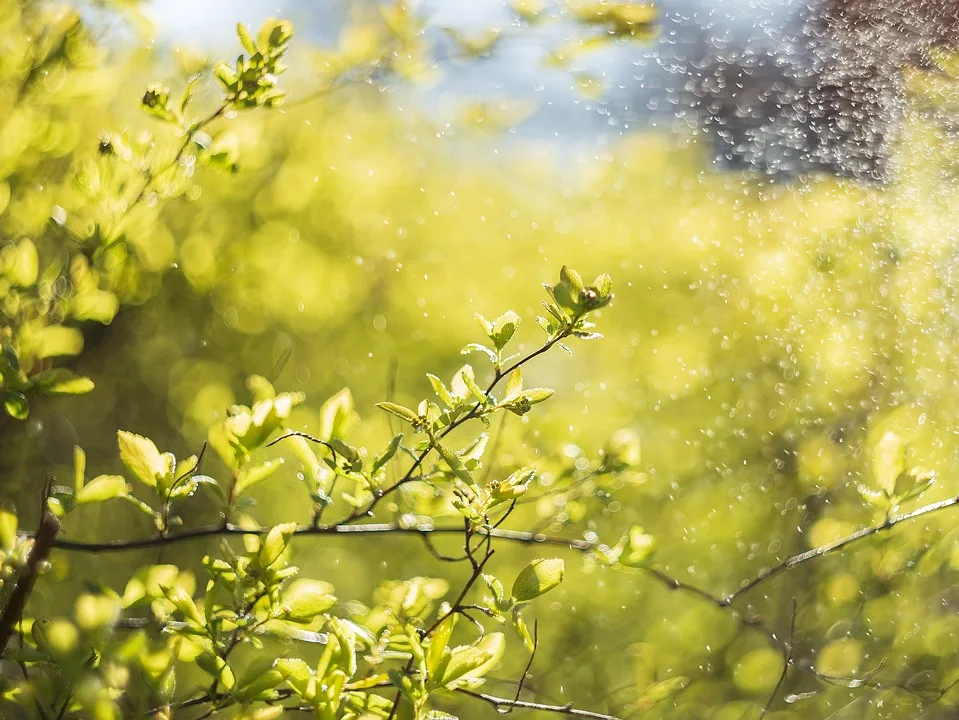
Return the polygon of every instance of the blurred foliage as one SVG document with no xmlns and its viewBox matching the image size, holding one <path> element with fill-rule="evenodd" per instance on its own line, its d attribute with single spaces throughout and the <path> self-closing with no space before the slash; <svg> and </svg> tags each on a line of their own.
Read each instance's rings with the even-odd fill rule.
<svg viewBox="0 0 959 720">
<path fill-rule="evenodd" d="M 791 668 L 766 717 L 951 717 L 958 699 L 959 631 L 955 617 L 959 538 L 949 511 L 931 514 L 774 577 L 737 599 L 736 608 L 761 617 L 780 643 L 737 622 L 729 609 L 651 581 L 650 568 L 723 597 L 769 566 L 905 510 L 959 493 L 949 470 L 959 458 L 956 379 L 955 140 L 948 111 L 957 98 L 948 56 L 932 71 L 909 71 L 910 95 L 892 185 L 872 188 L 826 178 L 781 184 L 709 170 L 694 141 L 650 132 L 631 134 L 599 159 L 549 158 L 517 145 L 496 166 L 453 151 L 468 129 L 391 108 L 379 87 L 392 80 L 425 80 L 439 70 L 419 20 L 398 3 L 348 26 L 334 48 L 303 50 L 285 79 L 291 95 L 284 111 L 234 116 L 209 97 L 275 105 L 271 82 L 245 86 L 246 64 L 220 67 L 184 52 L 167 81 L 142 97 L 153 124 L 133 115 L 139 89 L 157 72 L 148 54 L 99 47 L 71 11 L 4 0 L 0 4 L 0 96 L 7 110 L 0 122 L 0 276 L 3 407 L 0 441 L 4 496 L 16 501 L 22 526 L 36 514 L 45 475 L 74 479 L 79 445 L 98 482 L 66 519 L 65 538 L 91 542 L 177 531 L 163 519 L 95 501 L 116 492 L 143 501 L 148 483 L 131 492 L 115 446 L 121 427 L 182 459 L 199 454 L 210 428 L 228 422 L 227 410 L 268 386 L 246 378 L 259 375 L 310 399 L 290 406 L 284 425 L 325 438 L 341 434 L 354 447 L 383 448 L 396 431 L 372 404 L 385 398 L 410 409 L 434 391 L 425 373 L 448 379 L 463 365 L 460 349 L 477 338 L 473 312 L 496 318 L 506 293 L 523 326 L 513 343 L 527 353 L 539 299 L 532 291 L 563 263 L 617 277 L 616 306 L 600 313 L 606 339 L 569 359 L 555 352 L 536 360 L 537 382 L 558 389 L 534 425 L 514 415 L 491 425 L 486 472 L 507 478 L 532 463 L 541 468 L 506 526 L 586 539 L 602 550 L 590 562 L 567 556 L 564 581 L 540 602 L 538 648 L 523 697 L 628 716 L 758 718 L 781 676 L 791 623 Z M 104 557 L 58 553 L 31 599 L 30 616 L 55 618 L 41 641 L 68 654 L 71 629 L 98 634 L 113 611 L 101 588 L 123 589 L 136 568 L 176 561 L 189 595 L 215 540 Z M 389 607 L 396 578 L 467 577 L 469 569 L 440 566 L 415 538 L 313 538 L 295 544 L 295 563 L 345 596 Z M 303 484 L 303 456 L 278 445 L 264 485 L 247 475 L 242 511 L 264 523 L 311 522 L 324 494 Z M 584 28 L 582 41 L 552 50 L 546 60 L 563 63 L 594 44 L 646 36 L 651 18 L 641 4 L 581 3 L 569 8 Z M 449 510 L 432 492 L 411 491 L 377 508 L 376 521 L 431 518 Z M 494 53 L 506 30 L 473 37 L 445 33 L 457 57 Z M 509 657 L 487 685 L 511 698 L 527 657 Z M 229 494 L 229 456 L 215 440 L 203 471 Z M 535 554 L 501 549 L 492 563 L 500 577 L 517 577 Z M 517 123 L 515 111 L 468 106 L 464 114 L 479 125 Z M 195 502 L 178 515 L 185 528 L 219 520 L 215 503 Z M 548 22 L 550 5 L 521 1 L 514 9 L 522 24 Z M 154 680 L 166 677 L 168 656 L 159 644 L 142 652 Z M 24 562 L 25 545 L 3 536 L 12 565 Z M 93 578 L 97 592 L 78 593 Z"/>
</svg>

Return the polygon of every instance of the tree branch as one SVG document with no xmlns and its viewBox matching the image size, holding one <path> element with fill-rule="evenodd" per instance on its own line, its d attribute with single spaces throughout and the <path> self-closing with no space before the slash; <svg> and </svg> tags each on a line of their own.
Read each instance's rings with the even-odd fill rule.
<svg viewBox="0 0 959 720">
<path fill-rule="evenodd" d="M 736 590 L 722 598 L 723 606 L 729 606 L 741 596 L 773 577 L 809 561 L 825 556 L 856 542 L 891 529 L 901 523 L 949 508 L 959 504 L 959 495 L 921 507 L 911 512 L 887 517 L 881 523 L 861 529 L 833 542 L 790 557 L 763 571 Z"/>
<path fill-rule="evenodd" d="M 0 617 L 0 653 L 6 648 L 15 626 L 21 617 L 40 571 L 40 565 L 46 560 L 55 544 L 57 534 L 60 528 L 60 521 L 48 510 L 44 509 L 40 526 L 34 537 L 34 544 Z"/>
<path fill-rule="evenodd" d="M 616 716 L 574 708 L 571 704 L 561 705 L 554 705 L 503 698 L 473 691 L 463 688 L 458 688 L 457 692 L 486 702 L 499 712 L 514 709 L 528 709 L 596 720 L 622 720 Z"/>
</svg>

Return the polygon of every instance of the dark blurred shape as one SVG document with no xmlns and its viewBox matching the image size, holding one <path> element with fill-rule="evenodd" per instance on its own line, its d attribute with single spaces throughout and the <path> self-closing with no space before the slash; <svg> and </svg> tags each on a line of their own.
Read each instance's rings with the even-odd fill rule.
<svg viewBox="0 0 959 720">
<path fill-rule="evenodd" d="M 751 169 L 775 176 L 821 172 L 881 182 L 890 180 L 889 157 L 904 113 L 903 69 L 909 66 L 931 68 L 930 50 L 959 46 L 959 1 L 937 0 L 825 0 L 803 7 L 776 30 L 776 43 L 753 49 L 750 45 L 722 54 L 704 52 L 698 61 L 686 64 L 688 103 L 700 126 L 712 136 L 716 164 L 731 169 Z"/>
</svg>

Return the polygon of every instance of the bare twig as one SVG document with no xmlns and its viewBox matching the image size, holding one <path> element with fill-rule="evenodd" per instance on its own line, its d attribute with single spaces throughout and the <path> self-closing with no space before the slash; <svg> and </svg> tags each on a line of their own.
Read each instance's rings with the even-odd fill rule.
<svg viewBox="0 0 959 720">
<path fill-rule="evenodd" d="M 901 523 L 949 508 L 959 504 L 959 495 L 944 500 L 926 505 L 908 513 L 888 516 L 880 523 L 861 529 L 833 542 L 790 557 L 763 571 L 733 592 L 725 596 L 722 601 L 724 606 L 730 605 L 749 591 L 782 572 L 790 570 L 804 563 L 840 550 L 851 544 L 872 536 L 889 530 Z"/>
<path fill-rule="evenodd" d="M 5 649 L 17 623 L 22 615 L 39 573 L 41 564 L 46 560 L 55 544 L 57 534 L 60 529 L 60 522 L 52 512 L 44 508 L 43 515 L 40 526 L 34 537 L 34 544 L 28 556 L 25 566 L 21 572 L 0 617 L 0 653 Z"/>
<path fill-rule="evenodd" d="M 569 704 L 563 705 L 552 705 L 534 702 L 522 701 L 499 697 L 473 691 L 463 688 L 458 688 L 456 692 L 484 701 L 494 707 L 498 712 L 502 712 L 506 709 L 528 709 L 596 720 L 622 720 L 616 716 L 597 712 L 578 709 Z"/>
<path fill-rule="evenodd" d="M 534 620 L 533 641 L 533 648 L 526 666 L 519 682 L 517 688 L 513 701 L 514 703 L 519 702 L 521 694 L 524 688 L 526 682 L 539 645 L 538 636 L 538 620 Z M 513 707 L 510 707 L 507 712 L 512 711 Z"/>
<path fill-rule="evenodd" d="M 759 720 L 765 717 L 779 693 L 785 682 L 793 659 L 796 616 L 798 607 L 796 598 L 794 596 L 792 603 L 789 632 L 786 643 L 786 651 L 784 661 L 783 669 L 775 686 L 760 711 Z"/>
</svg>

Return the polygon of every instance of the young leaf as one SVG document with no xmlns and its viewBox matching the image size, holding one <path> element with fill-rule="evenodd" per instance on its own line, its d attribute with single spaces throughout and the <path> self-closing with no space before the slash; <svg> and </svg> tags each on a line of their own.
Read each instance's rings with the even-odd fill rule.
<svg viewBox="0 0 959 720">
<path fill-rule="evenodd" d="M 327 611 L 335 605 L 336 599 L 332 593 L 334 588 L 327 583 L 320 581 L 304 578 L 293 581 L 283 593 L 283 605 L 286 610 L 286 618 L 292 622 L 305 623 L 312 621 L 315 616 Z"/>
<path fill-rule="evenodd" d="M 877 485 L 886 495 L 890 497 L 895 494 L 896 481 L 905 468 L 905 445 L 902 439 L 892 431 L 887 431 L 875 446 L 872 457 L 874 478 Z"/>
<path fill-rule="evenodd" d="M 638 568 L 647 566 L 656 548 L 655 538 L 651 535 L 644 533 L 642 527 L 634 526 L 623 541 L 623 549 L 619 556 L 619 563 L 627 567 Z"/>
<path fill-rule="evenodd" d="M 276 473 L 284 463 L 282 457 L 257 465 L 244 467 L 237 476 L 237 480 L 234 492 L 237 497 L 246 492 L 261 482 L 267 479 Z"/>
<path fill-rule="evenodd" d="M 448 448 L 436 442 L 436 449 L 455 475 L 468 485 L 472 485 L 473 481 L 471 476 L 460 457 Z"/>
<path fill-rule="evenodd" d="M 393 438 L 388 446 L 379 454 L 375 458 L 372 467 L 372 471 L 374 474 L 387 464 L 393 458 L 403 439 L 403 434 L 399 433 Z"/>
<path fill-rule="evenodd" d="M 450 392 L 442 381 L 436 376 L 432 374 L 427 374 L 427 377 L 435 393 L 447 407 L 454 407 L 457 403 Z"/>
<path fill-rule="evenodd" d="M 91 480 L 78 490 L 75 495 L 76 504 L 80 505 L 101 502 L 128 494 L 129 488 L 124 477 L 117 475 L 101 475 Z"/>
<path fill-rule="evenodd" d="M 2 390 L 0 393 L 0 400 L 6 413 L 12 418 L 20 420 L 25 420 L 29 414 L 29 405 L 26 397 L 22 392 L 7 390 Z"/>
<path fill-rule="evenodd" d="M 85 453 L 81 447 L 75 445 L 74 450 L 74 493 L 78 494 L 85 481 L 86 457 Z"/>
<path fill-rule="evenodd" d="M 149 487 L 156 487 L 158 479 L 165 477 L 170 470 L 170 463 L 169 456 L 162 455 L 150 439 L 122 430 L 118 432 L 118 444 L 122 461 L 138 480 Z"/>
<path fill-rule="evenodd" d="M 412 410 L 396 403 L 388 402 L 381 402 L 376 404 L 377 407 L 409 423 L 415 427 L 420 426 L 420 417 Z"/>
<path fill-rule="evenodd" d="M 522 390 L 523 384 L 522 369 L 518 367 L 511 372 L 508 378 L 505 390 L 505 396 L 507 400 L 512 398 L 519 394 Z"/>
<path fill-rule="evenodd" d="M 512 338 L 521 322 L 521 318 L 513 311 L 507 311 L 493 322 L 489 335 L 497 350 L 502 350 Z"/>
<path fill-rule="evenodd" d="M 46 371 L 37 376 L 33 385 L 47 395 L 72 395 L 88 393 L 94 389 L 94 382 L 89 378 L 77 375 L 68 370 L 61 368 Z"/>
<path fill-rule="evenodd" d="M 298 658 L 278 658 L 274 667 L 282 674 L 283 678 L 298 695 L 307 701 L 312 700 L 316 692 L 316 686 L 315 677 L 311 668 L 306 662 Z"/>
<path fill-rule="evenodd" d="M 15 546 L 17 539 L 17 529 L 18 521 L 15 513 L 10 507 L 0 507 L 0 550 L 9 553 Z"/>
<path fill-rule="evenodd" d="M 270 529 L 259 550 L 256 561 L 259 567 L 264 568 L 269 568 L 278 560 L 286 548 L 292 536 L 296 530 L 296 524 L 291 522 L 277 525 Z"/>
<path fill-rule="evenodd" d="M 520 603 L 530 602 L 540 596 L 559 585 L 564 575 L 565 565 L 563 559 L 537 559 L 528 564 L 519 574 L 514 582 L 511 593 L 515 602 Z"/>
</svg>

